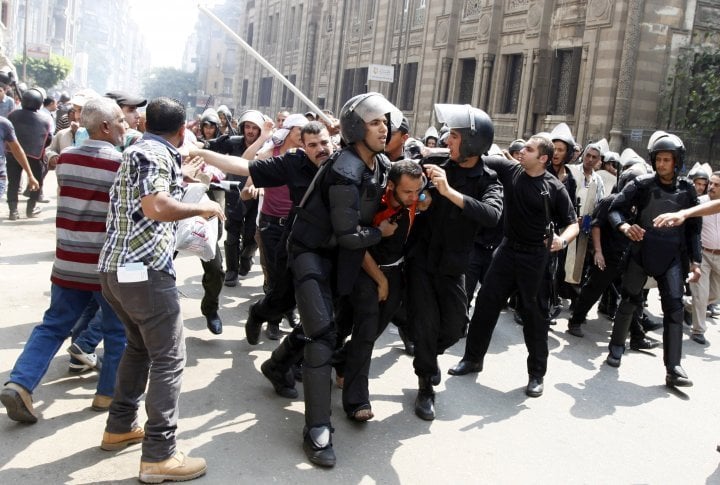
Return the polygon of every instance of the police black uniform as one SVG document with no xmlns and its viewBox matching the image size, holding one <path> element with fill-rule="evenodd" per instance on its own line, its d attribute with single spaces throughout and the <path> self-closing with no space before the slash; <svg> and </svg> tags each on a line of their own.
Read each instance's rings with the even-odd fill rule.
<svg viewBox="0 0 720 485">
<path fill-rule="evenodd" d="M 533 377 L 541 382 L 547 370 L 548 349 L 547 338 L 549 327 L 540 309 L 538 298 L 549 255 L 546 238 L 548 223 L 553 222 L 556 227 L 565 227 L 577 222 L 577 218 L 572 202 L 563 184 L 547 171 L 536 177 L 529 176 L 517 162 L 498 157 L 485 158 L 486 165 L 495 170 L 504 188 L 505 219 L 504 224 L 504 237 L 484 278 L 493 284 L 482 285 L 479 291 L 466 342 L 465 352 L 461 362 L 451 370 L 452 374 L 459 375 L 482 370 L 483 364 L 498 317 L 508 298 L 516 289 L 519 293 L 521 305 L 519 309 L 523 322 L 523 335 L 528 352 L 527 369 L 532 382 Z"/>
<path fill-rule="evenodd" d="M 666 384 L 670 386 L 688 386 L 692 384 L 681 367 L 683 306 L 682 302 L 684 275 L 681 258 L 685 251 L 693 262 L 700 262 L 702 257 L 700 239 L 701 219 L 689 219 L 681 227 L 653 228 L 653 219 L 662 213 L 676 211 L 696 205 L 698 201 L 694 186 L 689 180 L 677 176 L 684 157 L 684 144 L 674 135 L 665 134 L 650 147 L 651 162 L 660 151 L 673 151 L 675 161 L 675 177 L 670 184 L 663 184 L 657 174 L 643 175 L 625 187 L 611 205 L 609 217 L 612 225 L 618 228 L 627 221 L 632 207 L 637 207 L 636 224 L 645 230 L 643 241 L 631 243 L 628 267 L 623 277 L 622 300 L 617 312 L 610 343 L 610 350 L 607 360 L 608 364 L 617 367 L 623 354 L 629 325 L 634 312 L 642 305 L 642 290 L 649 274 L 656 279 L 662 303 L 664 328 L 663 333 L 664 363 L 667 370 Z"/>
</svg>

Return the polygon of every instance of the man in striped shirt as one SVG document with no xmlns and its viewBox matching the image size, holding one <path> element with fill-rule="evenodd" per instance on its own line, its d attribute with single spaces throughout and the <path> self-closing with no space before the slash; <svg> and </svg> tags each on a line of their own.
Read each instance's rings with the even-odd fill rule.
<svg viewBox="0 0 720 485">
<path fill-rule="evenodd" d="M 0 399 L 7 409 L 8 416 L 15 421 L 33 423 L 38 420 L 33 408 L 31 395 L 46 372 L 53 358 L 89 302 L 94 298 L 102 309 L 103 318 L 101 326 L 104 336 L 105 357 L 93 405 L 98 408 L 107 407 L 113 395 L 116 370 L 125 346 L 125 336 L 123 326 L 102 295 L 97 270 L 97 264 L 105 233 L 105 219 L 108 208 L 109 192 L 122 158 L 113 146 L 122 140 L 125 132 L 124 118 L 120 109 L 111 99 L 94 99 L 87 104 L 83 112 L 83 122 L 91 136 L 82 146 L 70 148 L 61 154 L 57 167 L 57 176 L 59 191 L 56 225 L 56 256 L 51 275 L 51 301 L 42 323 L 34 328 L 0 395 Z"/>
</svg>

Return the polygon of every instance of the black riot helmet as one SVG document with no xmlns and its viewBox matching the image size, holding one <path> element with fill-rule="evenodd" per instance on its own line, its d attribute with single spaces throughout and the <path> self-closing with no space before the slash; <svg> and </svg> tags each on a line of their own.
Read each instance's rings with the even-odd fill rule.
<svg viewBox="0 0 720 485">
<path fill-rule="evenodd" d="M 683 141 L 676 135 L 667 133 L 662 131 L 657 131 L 650 138 L 648 146 L 649 157 L 654 171 L 656 169 L 655 162 L 657 154 L 661 152 L 669 152 L 673 153 L 675 162 L 674 171 L 676 177 L 684 166 L 686 150 Z"/>
<path fill-rule="evenodd" d="M 24 91 L 21 98 L 21 107 L 26 110 L 33 111 L 38 111 L 42 105 L 45 97 L 41 91 L 35 88 L 31 88 Z"/>
<path fill-rule="evenodd" d="M 494 126 L 489 116 L 483 111 L 468 105 L 442 104 L 435 104 L 435 111 L 438 121 L 445 124 L 449 129 L 453 129 L 460 133 L 461 137 L 460 150 L 460 157 L 464 160 L 458 160 L 459 163 L 471 156 L 480 156 L 487 153 L 493 143 L 494 135 Z"/>
<path fill-rule="evenodd" d="M 390 138 L 392 133 L 392 126 L 399 127 L 402 122 L 403 113 L 382 95 L 375 92 L 368 92 L 370 93 L 361 94 L 354 97 L 347 101 L 340 111 L 340 123 L 341 133 L 343 140 L 348 146 L 364 140 L 366 133 L 366 123 L 380 117 L 385 117 L 387 120 L 388 134 L 387 142 Z"/>
<path fill-rule="evenodd" d="M 526 141 L 523 139 L 516 139 L 510 144 L 508 148 L 508 152 L 511 156 L 520 151 L 525 147 Z"/>
</svg>

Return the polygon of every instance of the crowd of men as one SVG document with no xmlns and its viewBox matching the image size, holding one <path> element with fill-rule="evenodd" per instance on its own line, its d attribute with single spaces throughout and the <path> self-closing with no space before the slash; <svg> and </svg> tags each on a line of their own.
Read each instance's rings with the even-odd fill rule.
<svg viewBox="0 0 720 485">
<path fill-rule="evenodd" d="M 93 410 L 109 412 L 100 448 L 114 451 L 142 442 L 140 481 L 153 483 L 194 479 L 208 470 L 204 459 L 184 455 L 175 445 L 181 382 L 186 355 L 174 264 L 178 222 L 196 218 L 208 231 L 225 231 L 224 262 L 219 244 L 211 242 L 211 257 L 201 256 L 203 295 L 201 310 L 213 335 L 224 331 L 218 308 L 223 285 L 233 287 L 250 271 L 258 248 L 264 277 L 264 296 L 247 307 L 246 342 L 255 346 L 263 336 L 278 341 L 283 317 L 293 327 L 260 368 L 279 396 L 297 399 L 296 380 L 302 380 L 305 407 L 303 449 L 311 463 L 330 468 L 337 462 L 332 442 L 331 395 L 333 368 L 347 418 L 361 423 L 373 418 L 368 379 L 374 343 L 391 322 L 398 326 L 419 383 L 414 412 L 421 420 L 435 419 L 435 389 L 442 377 L 437 358 L 466 335 L 464 357 L 447 372 L 454 377 L 481 372 L 500 313 L 509 305 L 514 309 L 528 350 L 526 396 L 541 397 L 548 365 L 548 332 L 563 301 L 570 301 L 569 335 L 582 339 L 588 311 L 595 305 L 614 322 L 606 364 L 620 366 L 630 332 L 630 349 L 649 349 L 661 344 L 645 334 L 652 325 L 662 326 L 666 386 L 693 385 L 681 364 L 683 320 L 691 320 L 693 341 L 704 344 L 706 310 L 720 295 L 720 236 L 718 215 L 691 212 L 701 195 L 712 202 L 720 198 L 720 174 L 697 169 L 690 180 L 682 176 L 686 148 L 676 135 L 657 131 L 649 141 L 649 164 L 629 148 L 619 156 L 602 140 L 580 148 L 566 124 L 512 143 L 505 151 L 494 144 L 494 125 L 486 112 L 468 105 L 436 104 L 435 117 L 442 128 L 430 127 L 421 140 L 411 138 L 408 119 L 380 93 L 364 93 L 346 101 L 336 120 L 331 112 L 279 113 L 275 120 L 254 109 L 234 116 L 227 107 L 210 108 L 190 123 L 183 105 L 167 97 L 150 100 L 117 90 L 102 96 L 88 90 L 61 98 L 55 121 L 40 109 L 53 105 L 39 88 L 23 91 L 20 107 L 0 118 L 0 130 L 7 147 L 9 220 L 17 220 L 21 172 L 27 172 L 27 217 L 36 217 L 45 173 L 55 169 L 58 184 L 56 250 L 49 307 L 27 341 L 0 394 L 10 420 L 37 423 L 32 396 L 58 350 L 70 335 L 71 371 L 100 370 Z M 649 277 L 657 284 L 663 308 L 663 324 L 649 322 L 642 309 Z M 208 195 L 197 201 L 186 198 L 188 184 L 205 183 Z M 138 423 L 138 410 L 144 393 L 147 423 Z M 103 360 L 94 349 L 103 341 Z"/>
</svg>

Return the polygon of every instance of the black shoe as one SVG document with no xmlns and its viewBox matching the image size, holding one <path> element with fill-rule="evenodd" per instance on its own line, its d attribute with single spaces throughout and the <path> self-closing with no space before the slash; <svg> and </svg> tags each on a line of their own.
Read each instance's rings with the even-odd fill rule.
<svg viewBox="0 0 720 485">
<path fill-rule="evenodd" d="M 640 350 L 650 350 L 659 347 L 661 343 L 660 341 L 645 336 L 641 338 L 630 338 L 630 348 L 637 351 Z"/>
<path fill-rule="evenodd" d="M 224 280 L 224 285 L 230 287 L 235 287 L 238 283 L 239 280 L 237 271 L 228 270 L 226 273 Z"/>
<path fill-rule="evenodd" d="M 679 365 L 667 370 L 666 379 L 666 386 L 671 387 L 692 387 L 693 383 L 688 377 L 686 373 L 683 368 Z"/>
<path fill-rule="evenodd" d="M 641 319 L 641 323 L 640 321 L 642 327 L 645 332 L 651 331 L 659 329 L 663 327 L 663 322 L 656 322 L 650 319 L 646 313 L 643 313 Z M 691 316 L 688 312 L 688 314 L 690 317 L 690 326 L 692 321 Z"/>
<path fill-rule="evenodd" d="M 609 352 L 608 356 L 606 360 L 607 364 L 613 367 L 619 367 L 621 363 L 621 359 L 624 352 L 624 346 L 609 344 Z"/>
<path fill-rule="evenodd" d="M 435 419 L 435 410 L 434 406 L 435 394 L 433 390 L 431 389 L 419 389 L 415 402 L 415 414 L 422 419 L 427 421 L 431 421 Z"/>
<path fill-rule="evenodd" d="M 544 389 L 544 383 L 542 377 L 529 376 L 529 381 L 526 388 L 525 393 L 528 397 L 532 397 L 534 398 L 542 396 Z"/>
<path fill-rule="evenodd" d="M 278 369 L 276 364 L 270 358 L 261 364 L 261 372 L 272 384 L 276 393 L 284 398 L 294 399 L 298 397 L 298 392 L 295 386 L 295 381 L 291 370 L 285 373 Z"/>
<path fill-rule="evenodd" d="M 465 360 L 463 359 L 456 365 L 448 370 L 448 374 L 455 376 L 460 376 L 465 375 L 471 373 L 480 373 L 483 369 L 483 364 L 479 362 L 475 362 L 470 360 Z"/>
<path fill-rule="evenodd" d="M 268 322 L 267 324 L 265 333 L 268 339 L 273 340 L 279 340 L 280 336 L 279 322 Z"/>
<path fill-rule="evenodd" d="M 405 332 L 402 327 L 398 327 L 398 332 L 401 339 L 404 345 L 404 350 L 406 354 L 410 356 L 414 356 L 415 352 L 415 345 L 413 341 L 409 338 Z"/>
<path fill-rule="evenodd" d="M 216 335 L 221 335 L 223 330 L 222 325 L 222 321 L 217 312 L 213 312 L 215 313 L 206 316 L 207 327 L 210 332 Z"/>
<path fill-rule="evenodd" d="M 584 333 L 582 329 L 580 324 L 569 323 L 568 326 L 567 333 L 568 333 L 576 337 L 580 338 L 584 337 Z"/>
<path fill-rule="evenodd" d="M 8 218 L 11 221 L 15 221 L 19 219 L 19 212 L 16 210 L 11 210 Z"/>
<path fill-rule="evenodd" d="M 242 257 L 241 256 L 240 263 L 240 267 L 238 272 L 240 276 L 246 276 L 252 268 L 253 260 L 252 258 Z"/>
<path fill-rule="evenodd" d="M 255 304 L 250 306 L 248 314 L 248 318 L 245 325 L 245 330 L 247 342 L 251 345 L 257 345 L 258 341 L 259 341 L 262 325 L 263 322 L 254 316 L 254 311 Z"/>
<path fill-rule="evenodd" d="M 336 457 L 333 450 L 331 437 L 333 429 L 327 426 L 317 427 L 304 430 L 303 450 L 311 463 L 321 466 L 328 467 L 333 467 L 336 463 Z"/>
<path fill-rule="evenodd" d="M 705 345 L 707 344 L 707 340 L 705 338 L 703 334 L 692 334 L 691 336 L 691 340 L 701 345 Z"/>
</svg>

